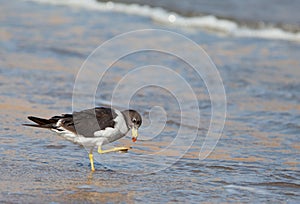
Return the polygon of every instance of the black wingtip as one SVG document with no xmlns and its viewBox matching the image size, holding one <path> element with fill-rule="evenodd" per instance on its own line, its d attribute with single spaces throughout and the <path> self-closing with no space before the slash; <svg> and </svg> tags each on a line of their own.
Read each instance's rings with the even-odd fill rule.
<svg viewBox="0 0 300 204">
<path fill-rule="evenodd" d="M 33 116 L 28 116 L 28 119 L 38 124 L 39 125 L 44 125 L 52 123 L 49 121 L 49 120 Z"/>
<path fill-rule="evenodd" d="M 28 116 L 27 118 L 32 121 L 37 120 L 35 119 L 40 119 L 40 118 L 33 116 Z"/>
<path fill-rule="evenodd" d="M 36 124 L 21 124 L 24 126 L 37 127 L 42 127 L 40 125 Z"/>
<path fill-rule="evenodd" d="M 22 124 L 23 126 L 27 126 L 31 127 L 40 128 L 49 129 L 54 128 L 50 125 L 46 125 L 32 124 Z"/>
</svg>

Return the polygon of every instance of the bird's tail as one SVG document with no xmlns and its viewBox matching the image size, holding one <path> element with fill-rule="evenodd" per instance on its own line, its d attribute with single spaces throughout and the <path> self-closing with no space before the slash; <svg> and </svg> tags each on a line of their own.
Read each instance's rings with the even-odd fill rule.
<svg viewBox="0 0 300 204">
<path fill-rule="evenodd" d="M 23 124 L 21 125 L 33 127 L 44 128 L 53 128 L 54 123 L 55 124 L 53 120 L 41 118 L 32 116 L 28 116 L 28 119 L 36 123 L 37 124 Z"/>
</svg>

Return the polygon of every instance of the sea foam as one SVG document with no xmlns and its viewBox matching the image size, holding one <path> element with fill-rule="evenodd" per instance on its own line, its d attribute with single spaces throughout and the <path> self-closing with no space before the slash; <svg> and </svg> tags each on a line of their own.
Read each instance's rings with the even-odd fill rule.
<svg viewBox="0 0 300 204">
<path fill-rule="evenodd" d="M 130 4 L 126 4 L 111 2 L 98 2 L 94 0 L 26 0 L 24 1 L 31 1 L 56 5 L 62 5 L 75 7 L 79 7 L 91 10 L 119 12 L 129 14 L 141 16 L 148 17 L 155 21 L 166 24 L 170 24 L 176 26 L 190 27 L 197 28 L 208 29 L 215 32 L 231 36 L 238 37 L 247 37 L 258 38 L 273 39 L 295 41 L 300 41 L 300 32 L 289 32 L 277 27 L 264 27 L 257 29 L 239 25 L 239 24 L 231 20 L 223 19 L 218 18 L 212 15 L 203 16 L 195 17 L 185 17 L 173 12 L 170 12 L 158 7 L 154 8 L 146 5 Z"/>
</svg>

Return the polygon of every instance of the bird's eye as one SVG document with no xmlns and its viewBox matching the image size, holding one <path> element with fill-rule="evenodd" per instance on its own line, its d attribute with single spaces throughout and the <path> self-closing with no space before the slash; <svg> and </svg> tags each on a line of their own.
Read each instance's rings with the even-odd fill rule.
<svg viewBox="0 0 300 204">
<path fill-rule="evenodd" d="M 136 119 L 134 117 L 132 120 L 133 123 L 136 123 Z"/>
</svg>

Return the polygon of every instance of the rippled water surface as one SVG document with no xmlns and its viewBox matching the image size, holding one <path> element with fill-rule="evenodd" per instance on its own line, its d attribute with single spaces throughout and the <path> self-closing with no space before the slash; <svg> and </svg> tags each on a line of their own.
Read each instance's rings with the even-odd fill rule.
<svg viewBox="0 0 300 204">
<path fill-rule="evenodd" d="M 119 13 L 95 11 L 77 7 L 59 6 L 21 1 L 1 1 L 0 16 L 1 31 L 0 70 L 0 115 L 1 121 L 0 132 L 1 136 L 0 149 L 0 203 L 83 203 L 122 202 L 126 203 L 163 202 L 270 202 L 295 203 L 299 202 L 300 178 L 300 125 L 300 44 L 296 42 L 218 36 L 207 31 L 193 28 L 182 28 L 162 25 L 147 18 Z M 208 92 L 203 81 L 194 79 L 193 74 L 184 71 L 185 64 L 174 57 L 150 51 L 127 56 L 115 63 L 101 86 L 96 92 L 96 105 L 109 105 L 111 94 L 116 84 L 128 70 L 154 62 L 173 69 L 189 80 L 199 100 L 199 107 L 201 115 L 198 135 L 190 149 L 188 143 L 184 140 L 174 149 L 159 153 L 170 144 L 177 134 L 180 124 L 180 109 L 174 96 L 168 90 L 157 87 L 146 87 L 137 91 L 130 105 L 141 113 L 145 121 L 140 131 L 139 141 L 133 145 L 128 136 L 115 144 L 131 145 L 132 149 L 126 154 L 95 155 L 97 171 L 91 174 L 87 152 L 84 148 L 68 142 L 48 131 L 24 127 L 20 124 L 28 122 L 26 116 L 33 115 L 47 117 L 57 114 L 71 112 L 73 91 L 76 75 L 87 56 L 99 45 L 117 35 L 131 30 L 153 28 L 166 29 L 185 35 L 204 48 L 217 66 L 223 81 L 227 98 L 227 118 L 222 136 L 213 152 L 204 160 L 199 160 L 198 155 L 209 126 L 211 114 L 211 105 Z M 150 118 L 156 122 L 167 121 L 163 131 L 154 137 L 156 130 L 149 128 Z M 124 102 L 128 93 L 128 87 L 123 86 L 116 105 L 121 109 L 127 106 Z M 139 76 L 141 81 L 156 76 L 155 80 L 168 82 L 168 77 L 147 72 Z M 191 96 L 186 93 L 184 106 L 189 114 L 193 113 L 195 107 L 190 106 Z M 188 149 L 183 157 L 166 168 L 161 168 L 163 163 L 173 162 L 176 155 Z M 196 127 L 183 124 L 187 135 L 194 131 Z M 85 92 L 79 92 L 79 103 L 86 104 Z M 88 89 L 92 86 L 88 80 L 82 84 L 83 90 Z M 151 44 L 156 36 L 143 39 L 145 44 Z M 140 156 L 151 155 L 143 162 L 134 159 Z M 161 46 L 170 46 L 168 39 L 161 39 Z M 169 85 L 176 90 L 180 90 L 176 83 Z M 167 119 L 160 114 L 163 109 L 166 113 Z"/>
</svg>

